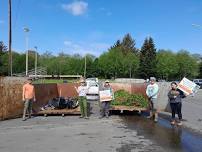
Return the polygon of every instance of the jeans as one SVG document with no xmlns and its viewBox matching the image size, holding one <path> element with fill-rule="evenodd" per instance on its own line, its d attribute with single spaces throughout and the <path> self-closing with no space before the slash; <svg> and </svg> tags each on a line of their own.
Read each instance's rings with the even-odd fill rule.
<svg viewBox="0 0 202 152">
<path fill-rule="evenodd" d="M 178 103 L 170 103 L 170 105 L 172 113 L 172 117 L 173 121 L 175 118 L 175 114 L 177 113 L 180 121 L 181 119 L 182 121 L 182 112 L 181 114 L 182 103 L 180 102 L 176 102 Z"/>
<path fill-rule="evenodd" d="M 105 117 L 103 116 L 106 116 L 108 117 L 109 116 L 110 102 L 111 101 L 104 101 L 102 102 L 101 103 L 101 114 L 100 112 L 101 116 Z"/>
<path fill-rule="evenodd" d="M 79 96 L 79 102 L 81 114 L 82 117 L 87 117 L 87 102 L 86 97 L 82 96 Z"/>
<path fill-rule="evenodd" d="M 23 118 L 27 117 L 26 116 L 27 111 L 29 115 L 29 117 L 31 117 L 32 111 L 32 105 L 33 99 L 25 99 L 24 107 L 23 114 Z"/>
</svg>

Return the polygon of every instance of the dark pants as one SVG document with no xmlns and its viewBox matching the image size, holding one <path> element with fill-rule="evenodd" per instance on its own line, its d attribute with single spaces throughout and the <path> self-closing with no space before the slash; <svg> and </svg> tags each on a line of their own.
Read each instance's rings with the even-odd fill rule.
<svg viewBox="0 0 202 152">
<path fill-rule="evenodd" d="M 101 103 L 101 114 L 100 112 L 101 116 L 109 116 L 110 102 L 111 101 L 104 101 L 102 102 Z"/>
<path fill-rule="evenodd" d="M 181 119 L 182 121 L 182 112 L 181 114 L 182 103 L 180 102 L 176 103 L 170 103 L 170 105 L 172 113 L 172 117 L 173 121 L 175 118 L 175 114 L 177 113 L 180 121 Z"/>
</svg>

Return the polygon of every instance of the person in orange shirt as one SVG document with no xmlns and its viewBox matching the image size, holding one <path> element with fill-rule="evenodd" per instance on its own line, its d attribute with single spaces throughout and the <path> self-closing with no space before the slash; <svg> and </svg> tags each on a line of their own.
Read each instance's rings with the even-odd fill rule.
<svg viewBox="0 0 202 152">
<path fill-rule="evenodd" d="M 24 102 L 23 118 L 23 121 L 27 120 L 26 119 L 26 114 L 28 111 L 29 118 L 31 118 L 32 110 L 32 103 L 36 101 L 35 94 L 34 86 L 32 84 L 32 80 L 33 79 L 29 78 L 28 79 L 26 82 L 23 86 L 23 90 L 22 99 Z"/>
</svg>

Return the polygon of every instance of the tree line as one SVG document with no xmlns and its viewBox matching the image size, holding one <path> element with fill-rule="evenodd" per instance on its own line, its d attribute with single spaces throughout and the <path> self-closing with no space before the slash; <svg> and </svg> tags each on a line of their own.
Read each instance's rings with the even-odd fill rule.
<svg viewBox="0 0 202 152">
<path fill-rule="evenodd" d="M 113 46 L 112 46 L 98 57 L 88 54 L 84 57 L 79 54 L 70 55 L 62 52 L 57 55 L 52 55 L 52 53 L 47 51 L 42 54 L 38 54 L 38 66 L 45 67 L 47 68 L 47 73 L 51 75 L 66 75 L 64 74 L 73 75 L 77 75 L 75 74 L 83 75 L 84 73 L 85 57 L 86 59 L 86 77 L 95 77 L 111 79 L 114 78 L 141 78 L 146 79 L 152 76 L 154 76 L 160 79 L 171 80 L 179 80 L 185 76 L 191 79 L 199 77 L 202 78 L 202 69 L 201 54 L 191 54 L 185 50 L 181 50 L 177 52 L 162 49 L 156 50 L 154 41 L 152 37 L 147 37 L 144 41 L 143 45 L 140 49 L 136 48 L 135 40 L 131 36 L 130 34 L 126 34 L 122 40 L 117 40 Z M 0 45 L 0 75 L 8 75 L 8 52 L 7 48 L 1 40 Z M 13 73 L 20 73 L 25 71 L 25 54 L 21 54 L 13 51 Z M 29 69 L 34 69 L 35 52 L 30 50 L 29 53 Z"/>
</svg>

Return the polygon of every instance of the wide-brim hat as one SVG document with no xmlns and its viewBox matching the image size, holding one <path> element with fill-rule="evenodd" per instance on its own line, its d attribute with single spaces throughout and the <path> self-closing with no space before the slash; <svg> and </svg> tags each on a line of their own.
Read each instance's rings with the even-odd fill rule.
<svg viewBox="0 0 202 152">
<path fill-rule="evenodd" d="M 86 80 L 82 79 L 81 78 L 80 83 L 85 83 L 85 81 Z"/>
<path fill-rule="evenodd" d="M 105 80 L 105 83 L 109 83 L 109 80 Z"/>
</svg>

